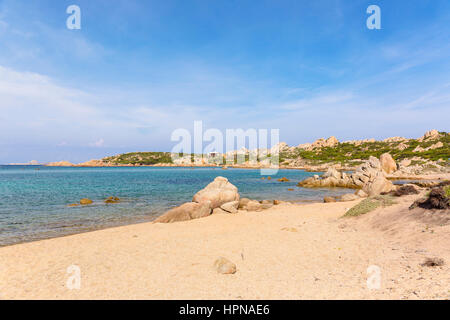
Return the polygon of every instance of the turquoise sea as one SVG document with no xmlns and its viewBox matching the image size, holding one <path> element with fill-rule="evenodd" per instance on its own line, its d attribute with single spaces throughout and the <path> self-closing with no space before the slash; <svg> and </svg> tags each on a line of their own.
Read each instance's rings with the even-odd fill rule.
<svg viewBox="0 0 450 320">
<path fill-rule="evenodd" d="M 121 167 L 95 168 L 74 168 L 31 166 L 0 166 L 0 246 L 88 231 L 113 226 L 150 221 L 170 208 L 191 200 L 193 195 L 218 176 L 228 177 L 229 181 L 238 187 L 241 196 L 259 200 L 276 199 L 300 202 L 322 200 L 325 195 L 334 195 L 350 192 L 344 189 L 308 189 L 296 187 L 297 182 L 315 174 L 299 170 L 280 170 L 270 181 L 261 179 L 260 171 L 251 169 L 191 168 Z M 72 203 L 78 203 L 81 198 L 88 198 L 94 201 L 93 205 L 78 207 L 67 207 Z M 104 199 L 110 196 L 118 196 L 122 201 L 117 204 L 105 204 Z M 279 182 L 275 180 L 281 177 L 290 178 L 290 182 Z M 287 191 L 291 187 L 295 191 Z"/>
</svg>

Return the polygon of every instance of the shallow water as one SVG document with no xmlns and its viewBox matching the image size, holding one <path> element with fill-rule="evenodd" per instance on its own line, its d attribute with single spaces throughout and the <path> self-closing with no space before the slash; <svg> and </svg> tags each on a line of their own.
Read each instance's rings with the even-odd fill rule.
<svg viewBox="0 0 450 320">
<path fill-rule="evenodd" d="M 349 192 L 345 189 L 309 189 L 296 187 L 297 182 L 315 174 L 299 170 L 280 170 L 270 181 L 261 179 L 260 170 L 253 169 L 187 168 L 123 167 L 95 168 L 76 168 L 21 166 L 0 166 L 0 246 L 70 234 L 125 224 L 150 221 L 168 209 L 191 200 L 193 195 L 208 184 L 217 176 L 227 177 L 239 190 L 241 196 L 259 200 L 268 199 L 276 199 L 294 201 L 320 201 L 327 195 L 337 195 Z M 68 208 L 67 204 L 76 203 L 83 198 L 89 198 L 94 201 L 93 205 Z M 118 196 L 122 201 L 117 204 L 105 204 L 104 199 L 110 196 Z M 287 177 L 292 181 L 283 183 L 275 180 L 281 177 Z M 287 191 L 290 187 L 295 191 Z"/>
</svg>

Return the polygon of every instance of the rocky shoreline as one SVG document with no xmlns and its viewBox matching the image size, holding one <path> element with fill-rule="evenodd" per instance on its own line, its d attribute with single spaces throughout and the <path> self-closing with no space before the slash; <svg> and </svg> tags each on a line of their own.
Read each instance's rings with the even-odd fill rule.
<svg viewBox="0 0 450 320">
<path fill-rule="evenodd" d="M 215 214 L 236 214 L 239 210 L 252 211 L 261 211 L 283 203 L 283 201 L 277 200 L 265 200 L 259 201 L 246 198 L 241 198 L 237 187 L 230 183 L 227 178 L 219 176 L 212 182 L 193 196 L 192 202 L 188 202 L 181 205 L 168 211 L 156 219 L 153 223 L 170 223 L 190 220 L 202 218 Z"/>
<path fill-rule="evenodd" d="M 345 194 L 339 197 L 325 197 L 323 202 L 350 201 L 367 198 L 372 198 L 381 195 L 391 194 L 398 195 L 418 193 L 416 187 L 395 185 L 387 179 L 388 175 L 396 172 L 398 167 L 391 155 L 386 153 L 381 155 L 379 159 L 372 157 L 367 161 L 362 164 L 352 173 L 340 172 L 333 168 L 329 168 L 322 176 L 317 175 L 308 178 L 298 183 L 297 187 L 312 188 L 329 188 L 338 187 L 342 188 L 357 189 L 354 193 Z M 212 182 L 194 195 L 192 201 L 181 205 L 168 211 L 155 220 L 154 223 L 168 223 L 191 220 L 206 217 L 213 214 L 233 214 L 238 213 L 238 210 L 255 211 L 259 211 L 270 208 L 281 203 L 281 201 L 275 200 L 268 200 L 258 201 L 240 197 L 237 187 L 230 183 L 227 178 L 219 176 Z M 279 179 L 281 182 L 286 180 Z"/>
<path fill-rule="evenodd" d="M 380 160 L 371 156 L 368 161 L 358 167 L 353 173 L 349 174 L 344 172 L 340 172 L 333 168 L 328 169 L 322 176 L 315 175 L 314 177 L 307 178 L 298 184 L 298 186 L 311 188 L 318 187 L 336 187 L 360 189 L 367 195 L 371 196 L 379 194 L 383 192 L 388 192 L 393 190 L 394 186 L 390 181 L 386 179 L 386 174 L 390 173 L 396 165 L 395 162 L 389 154 L 383 154 L 380 158 Z"/>
<path fill-rule="evenodd" d="M 319 139 L 312 143 L 306 143 L 295 146 L 290 146 L 282 142 L 270 149 L 264 149 L 248 150 L 244 148 L 217 155 L 213 157 L 209 155 L 192 155 L 174 158 L 170 152 L 136 152 L 98 159 L 76 164 L 66 161 L 52 162 L 45 165 L 50 166 L 75 167 L 176 167 L 195 168 L 210 167 L 223 168 L 262 169 L 271 168 L 268 162 L 263 160 L 268 156 L 278 156 L 279 161 L 276 168 L 285 169 L 304 170 L 310 172 L 326 172 L 330 167 L 340 171 L 355 171 L 362 164 L 369 160 L 371 156 L 378 158 L 385 163 L 390 163 L 391 167 L 386 172 L 388 179 L 425 179 L 430 175 L 443 175 L 450 174 L 450 165 L 448 161 L 450 157 L 450 134 L 446 132 L 440 132 L 436 130 L 429 130 L 421 137 L 417 139 L 409 139 L 401 137 L 393 137 L 378 141 L 374 139 L 354 140 L 339 142 L 337 138 Z M 258 161 L 252 163 L 250 156 L 257 156 Z M 387 159 L 380 159 L 381 154 L 390 154 Z M 246 160 L 241 163 L 236 160 L 238 156 Z M 230 157 L 235 160 L 230 162 Z M 393 165 L 394 158 L 397 162 Z"/>
</svg>

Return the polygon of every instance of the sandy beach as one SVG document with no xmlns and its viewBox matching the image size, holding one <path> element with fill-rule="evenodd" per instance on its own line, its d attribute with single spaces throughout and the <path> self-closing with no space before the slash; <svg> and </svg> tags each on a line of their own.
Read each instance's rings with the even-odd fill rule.
<svg viewBox="0 0 450 320">
<path fill-rule="evenodd" d="M 360 201 L 300 205 L 282 204 L 261 212 L 241 211 L 237 214 L 217 214 L 201 219 L 170 224 L 143 223 L 0 248 L 0 299 L 446 299 L 450 298 L 450 224 L 444 214 L 432 214 L 421 209 L 410 210 L 406 209 L 417 196 L 403 196 L 395 206 L 376 210 L 357 218 L 342 218 L 345 212 Z M 213 268 L 214 260 L 223 256 L 237 265 L 237 273 L 229 275 L 218 274 Z M 72 265 L 79 266 L 81 273 L 81 288 L 72 290 L 67 288 L 66 283 L 70 275 L 66 269 Z M 381 289 L 367 289 L 368 266 L 379 266 L 381 273 Z M 421 266 L 426 257 L 438 257 L 445 260 L 444 266 L 433 267 Z"/>
<path fill-rule="evenodd" d="M 305 314 L 297 300 L 450 300 L 450 0 L 418 1 L 258 1 L 113 1 L 54 1 L 0 0 L 0 300 L 14 306 L 18 300 L 152 300 L 161 309 L 145 306 L 147 316 L 161 310 L 168 317 L 259 316 L 276 317 L 290 305 L 299 317 Z M 201 306 L 207 300 L 234 301 L 223 308 Z M 179 304 L 176 300 L 195 300 L 199 306 L 166 307 Z M 261 313 L 260 306 L 274 308 Z"/>
</svg>

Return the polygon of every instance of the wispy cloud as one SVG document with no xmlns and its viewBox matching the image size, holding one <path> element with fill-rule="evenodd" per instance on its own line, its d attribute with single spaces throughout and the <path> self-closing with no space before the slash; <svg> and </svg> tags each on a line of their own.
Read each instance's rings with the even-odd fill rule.
<svg viewBox="0 0 450 320">
<path fill-rule="evenodd" d="M 347 101 L 351 101 L 352 98 L 354 98 L 354 94 L 351 92 L 341 92 L 333 93 L 325 92 L 327 93 L 322 93 L 312 97 L 289 102 L 282 105 L 280 109 L 289 110 L 299 110 L 311 108 L 323 108 L 336 105 L 336 104 L 340 104 Z"/>
<path fill-rule="evenodd" d="M 117 1 L 112 8 L 109 1 L 79 1 L 83 14 L 82 30 L 70 31 L 65 28 L 66 12 L 63 4 L 55 5 L 54 1 L 2 0 L 0 4 L 0 130 L 1 156 L 9 162 L 26 161 L 12 158 L 18 148 L 51 146 L 59 151 L 86 148 L 100 153 L 109 150 L 171 150 L 170 133 L 177 128 L 192 129 L 193 120 L 203 120 L 205 127 L 225 128 L 280 128 L 282 140 L 295 144 L 334 134 L 343 139 L 390 136 L 395 135 L 416 136 L 431 128 L 446 130 L 450 121 L 448 84 L 450 80 L 450 33 L 447 27 L 450 7 L 447 1 L 435 0 L 432 5 L 414 10 L 413 5 L 403 12 L 401 2 L 386 2 L 383 6 L 383 30 L 371 32 L 364 29 L 365 14 L 360 2 L 334 1 L 263 3 L 256 12 L 253 4 L 244 2 L 237 13 L 225 2 L 204 2 L 200 5 L 175 6 L 170 2 Z M 401 11 L 403 16 L 392 15 Z"/>
<path fill-rule="evenodd" d="M 136 102 L 136 96 L 143 94 L 138 91 L 125 93 L 120 91 L 115 95 L 103 93 L 96 91 L 97 95 L 86 91 L 61 85 L 48 76 L 29 72 L 21 72 L 8 68 L 0 66 L 0 110 L 2 115 L 0 131 L 0 144 L 4 144 L 10 141 L 9 137 L 15 136 L 16 142 L 33 141 L 43 143 L 53 141 L 54 145 L 64 146 L 71 145 L 88 145 L 92 147 L 103 147 L 105 142 L 105 137 L 113 141 L 112 145 L 118 146 L 135 143 L 150 145 L 158 140 L 169 141 L 171 131 L 177 128 L 190 126 L 193 120 L 205 118 L 205 109 L 201 107 L 171 104 L 169 108 L 165 105 L 154 105 L 150 102 L 141 101 L 135 104 L 123 104 L 131 96 Z M 223 118 L 223 114 L 215 112 L 215 118 Z M 103 134 L 102 138 L 91 141 L 99 134 Z M 145 95 L 141 100 L 146 100 Z M 152 128 L 151 133 L 147 128 Z"/>
<path fill-rule="evenodd" d="M 89 144 L 92 147 L 103 147 L 105 142 L 103 138 L 100 138 L 100 139 L 94 142 Z"/>
</svg>

